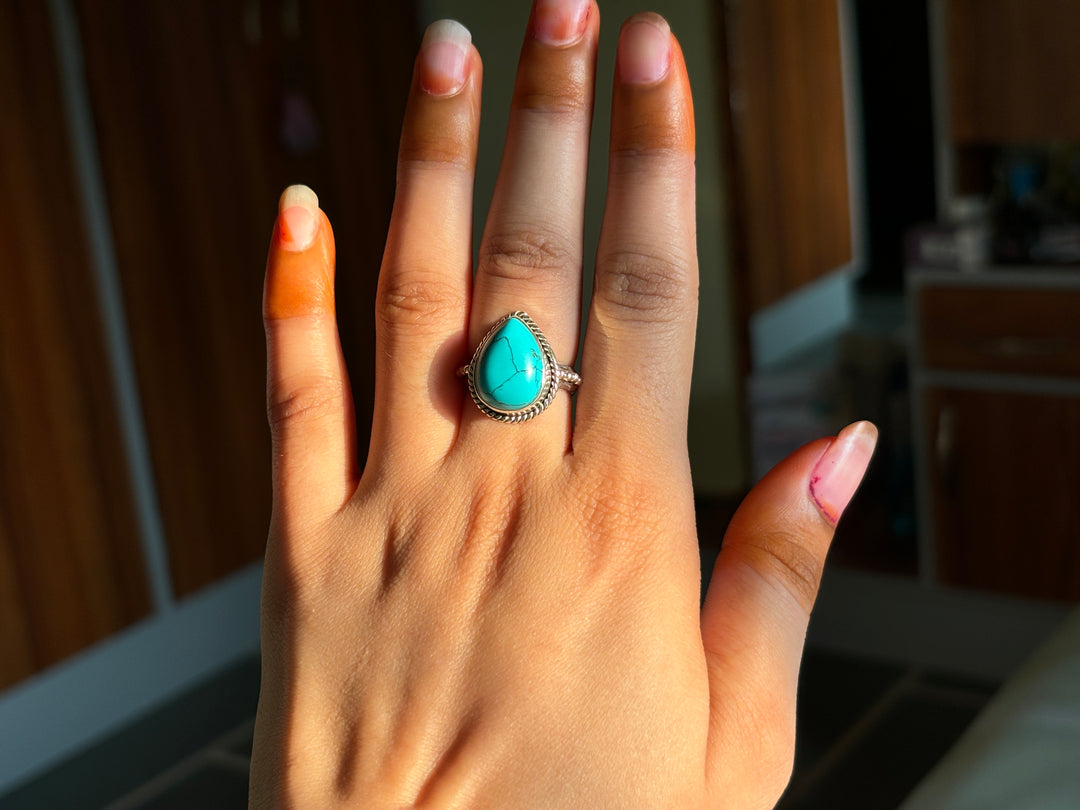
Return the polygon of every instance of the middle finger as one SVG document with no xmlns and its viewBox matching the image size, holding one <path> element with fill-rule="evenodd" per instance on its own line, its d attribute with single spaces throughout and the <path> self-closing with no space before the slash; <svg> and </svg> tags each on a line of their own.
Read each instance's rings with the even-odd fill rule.
<svg viewBox="0 0 1080 810">
<path fill-rule="evenodd" d="M 470 319 L 470 347 L 475 347 L 495 321 L 510 311 L 527 310 L 547 337 L 560 363 L 573 363 L 580 325 L 581 277 L 585 191 L 594 88 L 599 12 L 592 0 L 536 0 L 519 62 L 504 152 L 480 248 Z M 568 396 L 559 395 L 548 410 L 568 409 Z M 547 424 L 568 423 L 547 413 L 540 418 Z"/>
</svg>

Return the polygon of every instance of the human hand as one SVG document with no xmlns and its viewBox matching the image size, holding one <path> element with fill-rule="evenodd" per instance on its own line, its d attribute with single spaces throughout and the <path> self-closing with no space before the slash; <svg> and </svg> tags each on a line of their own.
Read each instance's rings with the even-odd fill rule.
<svg viewBox="0 0 1080 810">
<path fill-rule="evenodd" d="M 561 363 L 573 362 L 578 346 L 585 182 L 599 16 L 596 5 L 538 1 L 521 56 L 503 162 L 472 279 L 471 216 L 482 63 L 463 28 L 445 21 L 429 28 L 419 54 L 401 141 L 397 193 L 377 292 L 375 405 L 367 467 L 358 470 L 353 412 L 335 321 L 333 233 L 312 192 L 295 186 L 284 193 L 270 250 L 264 299 L 274 468 L 274 509 L 265 564 L 263 604 L 263 678 L 251 770 L 251 804 L 256 807 L 761 808 L 773 806 L 791 775 L 796 682 L 805 631 L 833 528 L 865 470 L 877 434 L 866 422 L 798 450 L 753 489 L 728 528 L 703 610 L 699 610 L 700 568 L 685 434 L 696 312 L 693 112 L 680 48 L 662 18 L 639 14 L 620 33 L 612 111 L 609 181 L 575 411 L 566 392 L 530 422 L 503 425 L 482 414 L 456 373 L 495 320 L 523 308 L 536 320 Z"/>
</svg>

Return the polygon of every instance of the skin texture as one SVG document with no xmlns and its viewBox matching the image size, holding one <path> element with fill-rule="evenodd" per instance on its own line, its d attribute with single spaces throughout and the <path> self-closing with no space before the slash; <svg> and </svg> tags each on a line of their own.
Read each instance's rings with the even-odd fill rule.
<svg viewBox="0 0 1080 810">
<path fill-rule="evenodd" d="M 480 808 L 765 808 L 773 806 L 791 775 L 797 671 L 807 622 L 837 515 L 822 513 L 811 492 L 811 480 L 840 512 L 869 460 L 873 429 L 865 423 L 796 451 L 752 490 L 729 527 L 703 610 L 699 608 L 700 567 L 685 437 L 697 300 L 694 206 L 694 129 L 690 89 L 678 44 L 660 17 L 640 14 L 622 27 L 613 99 L 609 185 L 586 333 L 579 336 L 584 194 L 599 10 L 537 21 L 559 4 L 545 2 L 526 31 L 503 159 L 473 278 L 470 237 L 481 76 L 480 56 L 467 40 L 459 60 L 443 36 L 429 35 L 419 54 L 401 140 L 397 191 L 376 300 L 376 397 L 367 468 L 356 465 L 356 426 L 335 324 L 333 231 L 323 213 L 291 211 L 304 195 L 286 191 L 270 248 L 264 297 L 274 496 L 263 592 L 263 676 L 251 771 L 251 807 Z M 528 309 L 564 361 L 585 341 L 575 419 L 565 392 L 538 418 L 516 426 L 497 423 L 480 414 L 455 373 L 494 320 L 519 307 Z M 658 72 L 633 56 L 660 52 Z M 312 238 L 301 230 L 305 220 L 318 224 Z"/>
</svg>

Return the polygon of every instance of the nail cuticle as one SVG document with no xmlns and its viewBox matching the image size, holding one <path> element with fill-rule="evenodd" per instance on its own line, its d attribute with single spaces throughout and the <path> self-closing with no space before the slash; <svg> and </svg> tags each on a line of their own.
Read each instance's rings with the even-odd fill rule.
<svg viewBox="0 0 1080 810">
<path fill-rule="evenodd" d="M 833 526 L 837 524 L 863 479 L 876 445 L 878 433 L 876 427 L 868 422 L 857 422 L 843 429 L 826 449 L 811 472 L 808 488 L 810 497 L 823 517 Z"/>
<path fill-rule="evenodd" d="M 837 524 L 840 516 L 818 497 L 816 487 L 822 476 L 815 476 L 811 478 L 810 490 L 811 498 L 824 518 L 833 526 Z"/>
<path fill-rule="evenodd" d="M 466 27 L 453 20 L 440 20 L 428 26 L 420 50 L 419 87 L 431 96 L 442 97 L 456 95 L 465 85 L 468 78 L 471 34 Z"/>
<path fill-rule="evenodd" d="M 279 213 L 278 220 L 279 242 L 283 249 L 293 252 L 305 251 L 315 240 L 318 230 L 318 216 L 319 202 L 314 192 L 305 185 L 292 185 L 284 191 L 279 201 Z"/>
<path fill-rule="evenodd" d="M 672 60 L 671 31 L 665 21 L 661 17 L 656 21 L 647 16 L 630 22 L 624 28 L 620 37 L 619 50 L 619 72 L 621 80 L 629 84 L 650 85 L 662 82 L 670 71 Z"/>
<path fill-rule="evenodd" d="M 567 47 L 576 44 L 582 40 L 587 30 L 592 9 L 592 0 L 537 0 L 534 6 L 531 26 L 533 36 L 540 42 L 551 47 Z"/>
</svg>

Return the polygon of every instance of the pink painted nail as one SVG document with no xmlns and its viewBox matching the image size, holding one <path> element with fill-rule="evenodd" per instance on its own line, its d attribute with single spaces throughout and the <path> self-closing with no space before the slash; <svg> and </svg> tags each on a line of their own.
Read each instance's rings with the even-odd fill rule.
<svg viewBox="0 0 1080 810">
<path fill-rule="evenodd" d="M 293 185 L 285 189 L 279 200 L 279 222 L 280 244 L 283 249 L 296 252 L 304 250 L 311 245 L 315 238 L 318 228 L 318 214 L 319 204 L 317 196 L 310 188 L 304 185 Z"/>
<path fill-rule="evenodd" d="M 579 40 L 584 33 L 588 22 L 591 0 L 536 0 L 534 7 L 533 26 L 534 35 L 542 42 L 555 46 L 567 45 Z"/>
<path fill-rule="evenodd" d="M 829 523 L 835 526 L 854 495 L 863 478 L 875 448 L 878 436 L 877 428 L 871 422 L 861 421 L 845 427 L 824 453 L 812 472 L 809 487 L 811 496 L 821 513 Z"/>
<path fill-rule="evenodd" d="M 638 84 L 652 84 L 663 78 L 669 69 L 671 56 L 671 31 L 665 20 L 657 15 L 650 14 L 640 16 L 627 23 L 622 29 L 618 50 L 618 67 L 620 79 L 624 82 Z"/>
<path fill-rule="evenodd" d="M 421 47 L 419 82 L 422 89 L 433 96 L 445 96 L 454 94 L 464 86 L 467 76 L 469 47 L 471 43 L 471 35 L 467 28 L 453 20 L 441 20 L 433 23 L 426 30 Z"/>
</svg>

